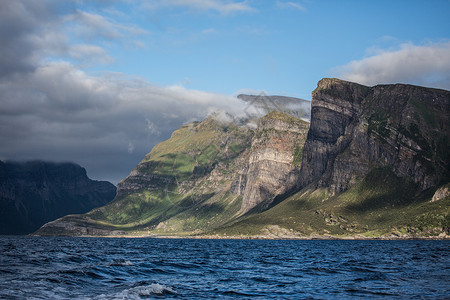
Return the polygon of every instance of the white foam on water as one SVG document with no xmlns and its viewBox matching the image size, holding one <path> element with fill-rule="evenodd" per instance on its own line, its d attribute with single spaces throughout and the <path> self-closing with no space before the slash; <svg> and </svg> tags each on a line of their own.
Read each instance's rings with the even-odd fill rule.
<svg viewBox="0 0 450 300">
<path fill-rule="evenodd" d="M 128 260 L 121 259 L 116 261 L 115 261 L 109 264 L 112 266 L 134 266 L 134 263 Z"/>
<path fill-rule="evenodd" d="M 95 298 L 98 299 L 122 299 L 126 300 L 130 299 L 145 299 L 152 296 L 160 296 L 169 294 L 178 294 L 172 288 L 158 283 L 154 283 L 154 284 L 139 286 L 124 290 L 112 295 L 105 295 L 103 294 Z"/>
<path fill-rule="evenodd" d="M 148 286 L 144 286 L 135 288 L 133 289 L 137 289 L 140 296 L 162 295 L 167 294 L 175 294 L 175 291 L 170 287 L 156 283 L 157 284 L 152 284 Z"/>
</svg>

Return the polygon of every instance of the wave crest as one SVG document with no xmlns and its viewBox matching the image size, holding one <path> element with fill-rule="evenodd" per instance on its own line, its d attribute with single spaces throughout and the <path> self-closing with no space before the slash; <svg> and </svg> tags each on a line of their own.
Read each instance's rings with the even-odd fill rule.
<svg viewBox="0 0 450 300">
<path fill-rule="evenodd" d="M 96 299 L 138 299 L 147 298 L 153 296 L 158 296 L 171 295 L 178 294 L 173 289 L 173 288 L 162 284 L 156 283 L 151 284 L 139 286 L 123 290 L 113 295 L 101 295 Z"/>
</svg>

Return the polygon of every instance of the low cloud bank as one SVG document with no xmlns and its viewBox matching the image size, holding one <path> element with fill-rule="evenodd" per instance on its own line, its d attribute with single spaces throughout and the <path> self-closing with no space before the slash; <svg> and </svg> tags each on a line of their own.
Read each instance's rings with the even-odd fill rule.
<svg viewBox="0 0 450 300">
<path fill-rule="evenodd" d="M 122 24 L 109 17 L 77 9 L 71 3 L 58 1 L 6 0 L 0 2 L 0 143 L 0 160 L 22 160 L 37 159 L 53 161 L 72 161 L 86 167 L 91 178 L 111 181 L 116 183 L 125 177 L 131 170 L 155 144 L 169 137 L 172 131 L 184 123 L 205 118 L 211 112 L 221 110 L 237 115 L 245 107 L 235 97 L 186 89 L 181 86 L 156 86 L 145 80 L 120 73 L 106 73 L 96 76 L 89 75 L 83 68 L 90 65 L 107 64 L 113 62 L 106 49 L 111 42 L 131 46 L 136 43 L 135 38 L 149 33 L 135 24 Z M 221 1 L 207 1 L 212 9 L 226 13 L 246 9 L 245 3 L 220 5 Z"/>
<path fill-rule="evenodd" d="M 56 161 L 74 161 L 86 167 L 92 177 L 116 182 L 123 178 L 155 144 L 169 137 L 172 131 L 184 123 L 205 118 L 210 112 L 222 110 L 234 114 L 242 113 L 245 105 L 234 97 L 186 89 L 180 86 L 161 87 L 153 85 L 141 79 L 128 77 L 123 74 L 105 74 L 98 77 L 90 76 L 66 61 L 39 66 L 32 72 L 22 73 L 0 81 L 1 104 L 0 109 L 0 158 L 16 160 L 31 159 L 40 159 Z"/>
</svg>

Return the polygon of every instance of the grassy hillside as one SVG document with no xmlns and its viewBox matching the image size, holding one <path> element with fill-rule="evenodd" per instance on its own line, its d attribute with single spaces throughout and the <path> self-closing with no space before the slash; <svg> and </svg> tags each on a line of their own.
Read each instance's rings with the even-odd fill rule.
<svg viewBox="0 0 450 300">
<path fill-rule="evenodd" d="M 212 117 L 200 123 L 196 122 L 182 127 L 173 133 L 170 139 L 157 145 L 143 160 L 138 168 L 142 174 L 151 176 L 151 181 L 156 187 L 150 189 L 144 185 L 138 191 L 119 197 L 112 203 L 100 209 L 95 210 L 86 215 L 91 224 L 106 226 L 116 229 L 128 231 L 152 231 L 152 233 L 176 233 L 191 232 L 199 228 L 215 228 L 228 220 L 240 209 L 240 200 L 238 196 L 231 194 L 228 190 L 236 164 L 235 160 L 249 145 L 252 133 L 250 129 L 238 127 L 232 123 L 223 124 Z"/>
<path fill-rule="evenodd" d="M 290 172 L 301 165 L 301 145 L 297 145 L 296 150 L 291 149 L 301 135 L 304 142 L 309 123 L 279 112 L 272 112 L 259 120 L 256 130 L 246 126 L 238 126 L 232 122 L 224 122 L 217 116 L 211 117 L 202 122 L 196 122 L 181 127 L 173 133 L 170 139 L 155 146 L 136 168 L 118 186 L 118 195 L 114 201 L 107 205 L 83 215 L 66 217 L 41 229 L 39 234 L 65 234 L 72 235 L 107 234 L 111 232 L 158 235 L 184 235 L 201 234 L 223 226 L 245 213 L 242 209 L 246 184 L 253 185 L 247 180 L 250 176 L 264 188 L 264 181 L 259 181 L 259 177 L 268 175 L 264 168 L 278 158 L 271 156 L 274 152 L 285 155 L 283 159 L 292 159 L 292 163 L 281 163 L 286 170 L 272 170 L 282 177 L 273 177 L 282 184 L 293 176 Z M 250 174 L 249 157 L 256 154 L 256 164 L 260 163 L 263 167 Z"/>
<path fill-rule="evenodd" d="M 213 232 L 213 234 L 244 237 L 249 236 L 267 236 L 284 238 L 329 236 L 340 237 L 401 237 L 437 236 L 444 233 L 449 234 L 450 210 L 450 196 L 434 202 L 430 201 L 436 189 L 419 192 L 415 184 L 407 180 L 395 176 L 389 168 L 378 168 L 373 170 L 360 182 L 347 191 L 333 196 L 324 188 L 315 190 L 307 188 L 291 196 L 276 206 L 260 214 L 248 216 L 229 226 Z"/>
</svg>

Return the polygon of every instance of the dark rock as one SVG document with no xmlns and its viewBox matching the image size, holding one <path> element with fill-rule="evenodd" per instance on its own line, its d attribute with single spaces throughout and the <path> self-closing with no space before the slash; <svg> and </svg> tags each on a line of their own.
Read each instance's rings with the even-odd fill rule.
<svg viewBox="0 0 450 300">
<path fill-rule="evenodd" d="M 330 187 L 333 192 L 341 192 L 366 175 L 374 167 L 390 166 L 397 176 L 410 178 L 423 190 L 449 180 L 450 116 L 450 91 L 400 84 L 369 87 L 336 79 L 323 79 L 318 84 L 317 89 L 313 92 L 311 124 L 303 154 L 304 158 L 300 178 L 302 188 L 315 181 L 318 186 Z"/>
<path fill-rule="evenodd" d="M 72 163 L 52 163 L 36 161 L 22 163 L 10 162 L 0 162 L 0 234 L 26 234 L 31 233 L 47 222 L 51 221 L 68 214 L 84 213 L 92 209 L 106 204 L 114 198 L 116 191 L 115 185 L 105 181 L 94 181 L 89 179 L 84 168 Z"/>
</svg>

